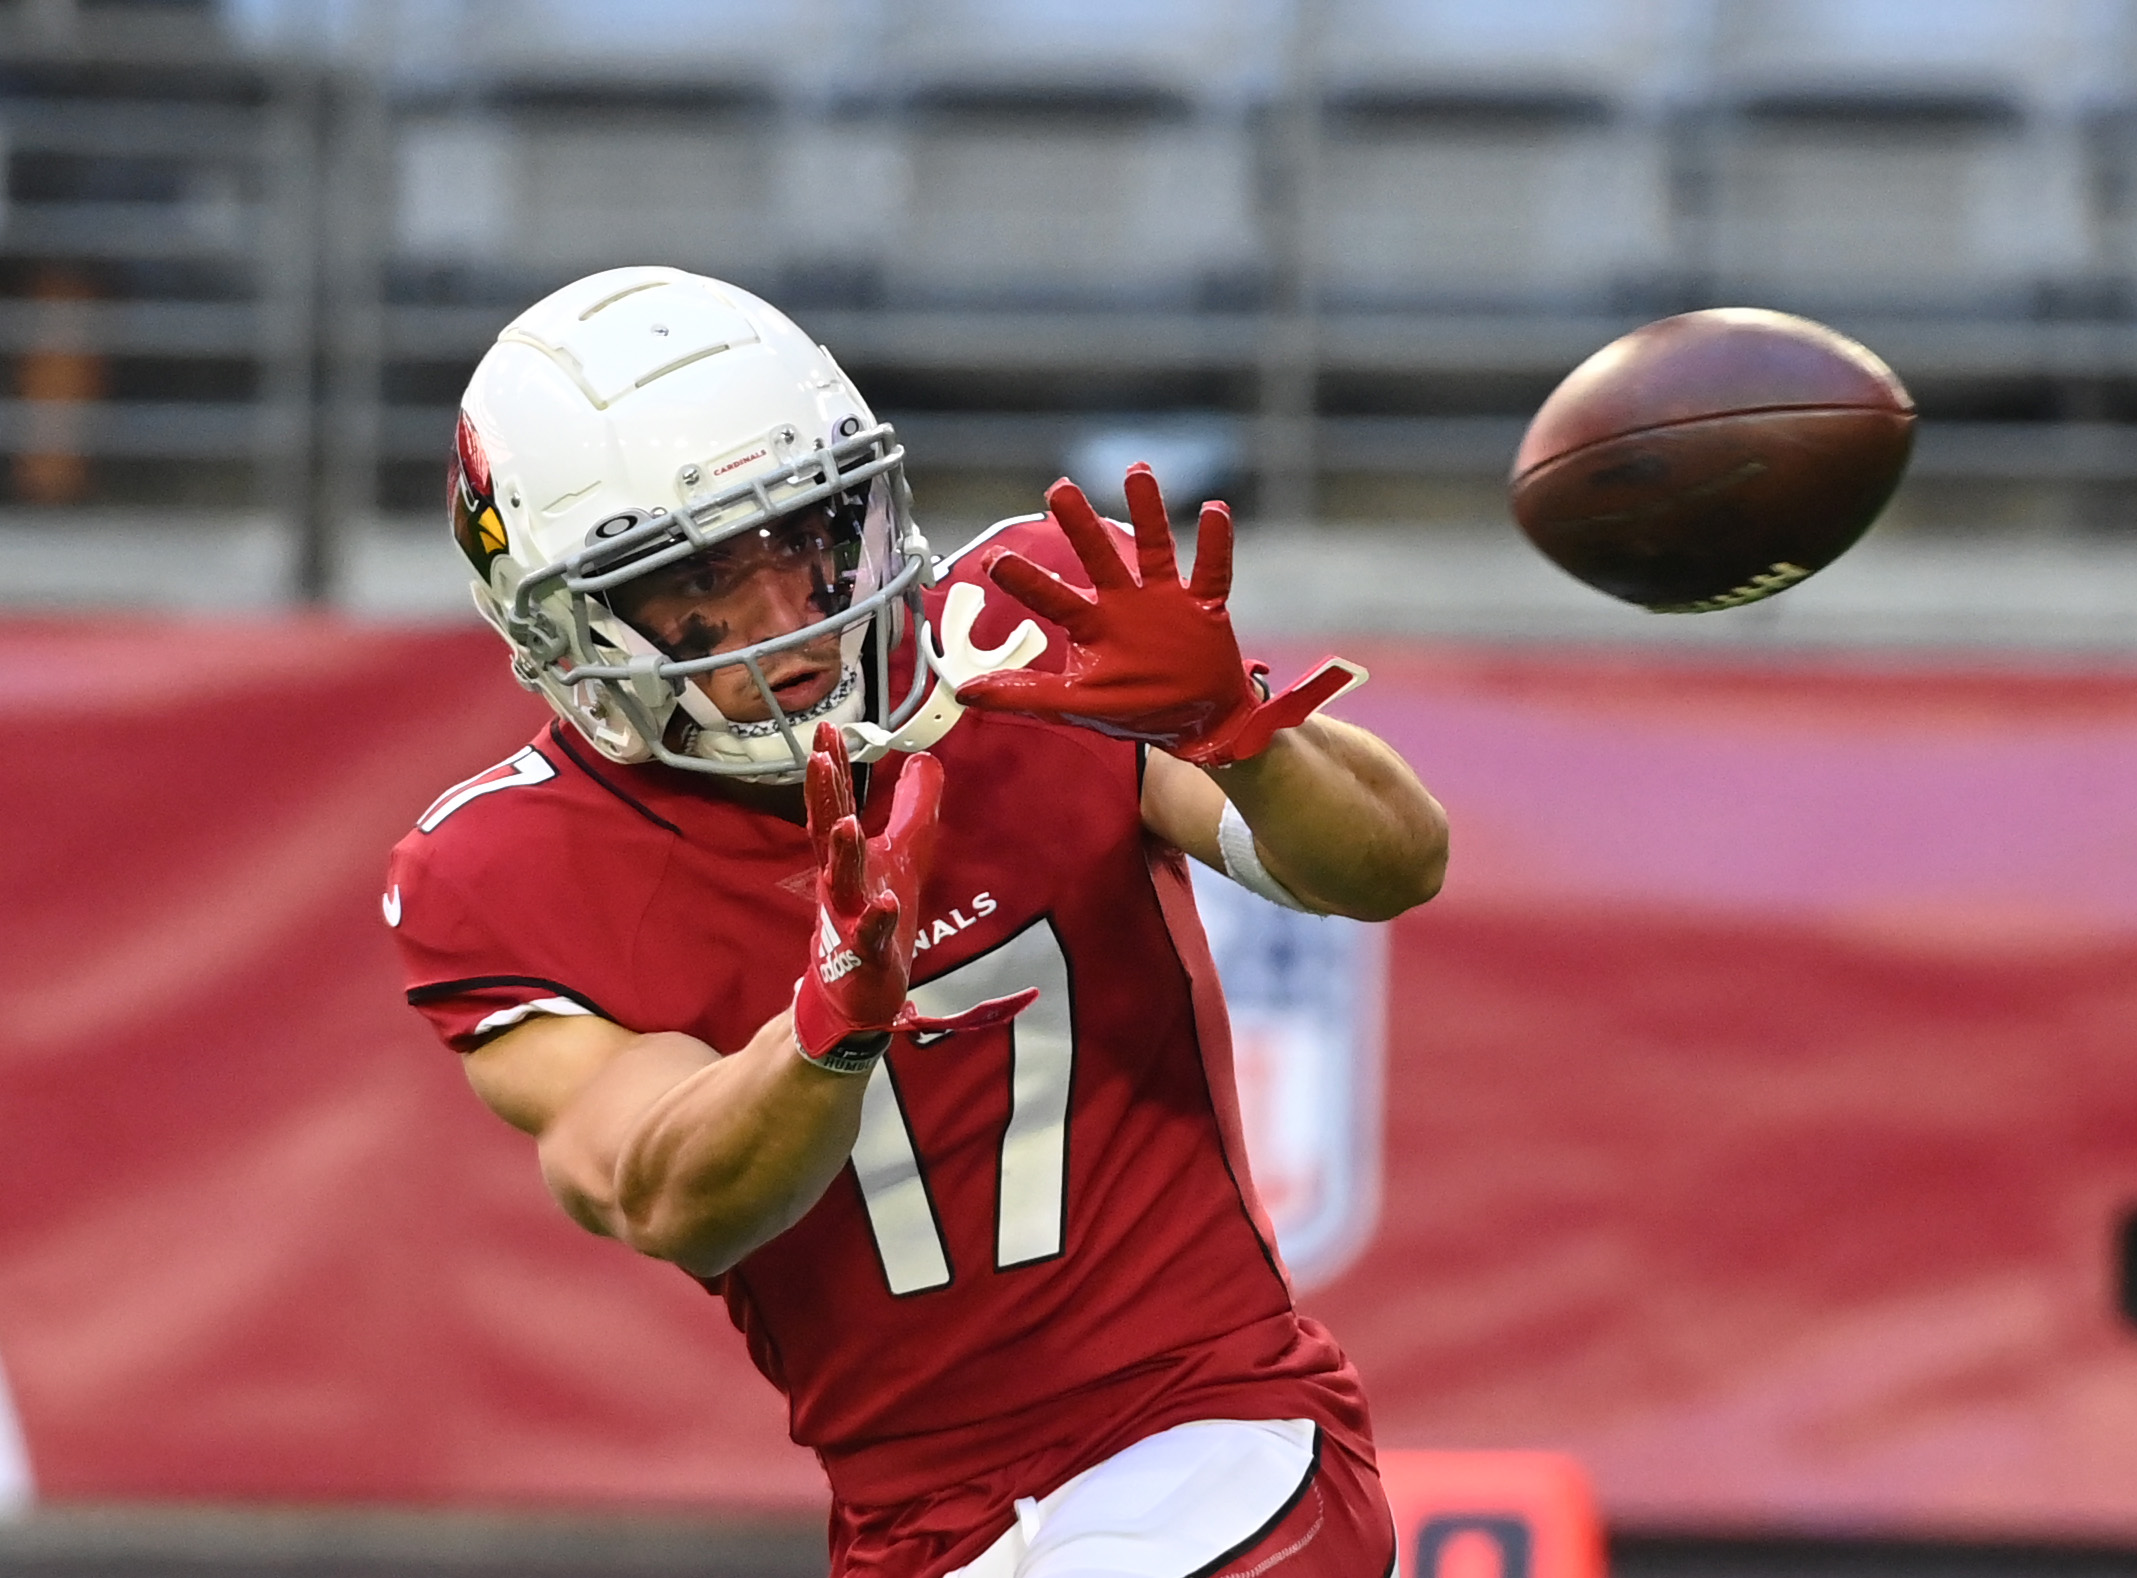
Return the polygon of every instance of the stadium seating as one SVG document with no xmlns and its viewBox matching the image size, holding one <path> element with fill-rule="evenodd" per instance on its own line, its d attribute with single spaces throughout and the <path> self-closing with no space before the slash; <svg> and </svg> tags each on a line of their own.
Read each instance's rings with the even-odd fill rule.
<svg viewBox="0 0 2137 1578">
<path fill-rule="evenodd" d="M 892 298 L 918 302 L 1091 301 L 1192 303 L 1253 274 L 1257 252 L 1252 146 L 1239 111 L 1266 57 L 1272 7 L 1188 0 L 1162 5 L 1026 0 L 895 0 L 884 7 L 890 48 L 881 91 L 906 111 L 885 129 L 906 148 L 907 200 L 890 232 L 883 264 Z"/>
<path fill-rule="evenodd" d="M 1811 305 L 2021 310 L 2092 273 L 2087 149 L 2075 130 L 2121 22 L 2112 10 L 2047 0 L 1737 0 L 1722 10 L 1714 68 L 1712 259 L 1718 277 L 1739 295 Z"/>
<path fill-rule="evenodd" d="M 1319 69 L 1327 104 L 1315 270 L 1331 301 L 1364 306 L 1594 306 L 1663 265 L 1669 216 L 1660 147 L 1632 111 L 1658 57 L 1651 9 L 1635 0 L 1581 0 L 1568 4 L 1488 4 L 1475 0 L 1334 0 L 1321 36 Z"/>
<path fill-rule="evenodd" d="M 2137 103 L 2127 86 L 2137 0 L 467 0 L 408 5 L 245 0 L 0 0 L 10 198 L 0 232 L 0 348 L 21 359 L 0 416 L 16 506 L 119 509 L 175 503 L 307 524 L 305 586 L 328 584 L 328 521 L 429 510 L 453 392 L 511 307 L 581 271 L 653 258 L 730 277 L 794 307 L 901 416 L 936 419 L 950 471 L 987 458 L 1019 501 L 1065 459 L 1074 435 L 1145 410 L 1199 426 L 1314 433 L 1291 450 L 1403 482 L 1381 514 L 1485 497 L 1510 431 L 1548 379 L 1637 318 L 1715 301 L 1767 301 L 1852 326 L 2003 419 L 2105 422 L 2137 351 L 2125 318 L 2137 293 Z M 2039 458 L 2106 451 L 2109 430 L 2037 444 L 2018 431 L 1963 448 L 1975 484 L 2095 490 L 2113 478 Z M 2093 519 L 2093 504 L 2043 493 L 1984 503 L 1982 518 Z M 1311 336 L 1269 335 L 1266 313 L 1318 313 Z"/>
</svg>

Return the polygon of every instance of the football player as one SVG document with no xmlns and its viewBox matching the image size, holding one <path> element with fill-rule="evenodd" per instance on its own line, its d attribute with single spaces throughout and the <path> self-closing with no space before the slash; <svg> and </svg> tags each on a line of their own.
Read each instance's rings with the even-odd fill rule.
<svg viewBox="0 0 2137 1578">
<path fill-rule="evenodd" d="M 735 287 L 665 268 L 626 268 L 577 281 L 506 327 L 465 394 L 449 500 L 479 604 L 559 718 L 513 758 L 443 794 L 393 853 L 394 919 L 412 1001 L 460 1054 L 479 1097 L 534 1139 L 543 1179 L 576 1223 L 678 1266 L 719 1295 L 832 1484 L 832 1571 L 909 1578 L 1117 1574 L 1380 1578 L 1394 1549 L 1357 1376 L 1327 1332 L 1299 1315 L 1243 1155 L 1224 1010 L 1186 875 L 1190 855 L 1283 905 L 1382 920 L 1432 896 L 1447 838 L 1440 808 L 1388 747 L 1315 709 L 1362 675 L 1339 661 L 1273 696 L 1229 625 L 1230 518 L 1205 505 L 1192 578 L 1182 581 L 1155 479 L 1139 466 L 1126 479 L 1133 533 L 1100 519 L 1073 485 L 948 560 L 933 560 L 910 515 L 899 446 L 830 357 L 773 308 Z"/>
</svg>

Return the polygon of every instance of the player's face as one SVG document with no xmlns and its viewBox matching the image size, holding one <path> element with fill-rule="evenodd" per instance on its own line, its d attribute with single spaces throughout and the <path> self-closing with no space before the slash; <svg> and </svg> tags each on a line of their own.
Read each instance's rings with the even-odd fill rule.
<svg viewBox="0 0 2137 1578">
<path fill-rule="evenodd" d="M 789 634 L 838 613 L 846 604 L 832 529 L 823 512 L 812 510 L 790 515 L 619 586 L 607 595 L 612 608 L 667 656 L 682 661 L 716 655 Z M 829 630 L 815 641 L 766 656 L 760 666 L 781 707 L 791 714 L 816 705 L 837 685 L 841 670 L 839 635 Z M 694 681 L 727 718 L 740 722 L 764 721 L 771 712 L 746 669 L 736 664 L 695 676 Z"/>
</svg>

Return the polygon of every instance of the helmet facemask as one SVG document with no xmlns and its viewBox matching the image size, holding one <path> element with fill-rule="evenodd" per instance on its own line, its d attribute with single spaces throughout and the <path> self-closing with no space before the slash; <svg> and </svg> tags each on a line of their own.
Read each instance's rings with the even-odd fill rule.
<svg viewBox="0 0 2137 1578">
<path fill-rule="evenodd" d="M 913 662 L 900 685 L 891 658 L 905 632 L 917 628 L 929 564 L 925 543 L 912 521 L 900 450 L 888 425 L 878 425 L 797 457 L 787 468 L 692 498 L 684 508 L 652 515 L 626 511 L 598 523 L 582 548 L 493 590 L 485 610 L 518 649 L 520 670 L 607 755 L 622 761 L 656 760 L 686 770 L 772 782 L 799 781 L 818 721 L 896 730 L 920 708 L 930 676 L 925 663 Z M 801 622 L 791 630 L 742 643 L 695 611 L 768 576 Z M 781 655 L 823 647 L 835 637 L 839 671 L 827 694 L 791 711 L 780 699 L 793 668 Z M 710 684 L 741 717 L 728 718 L 698 679 L 717 675 Z"/>
</svg>

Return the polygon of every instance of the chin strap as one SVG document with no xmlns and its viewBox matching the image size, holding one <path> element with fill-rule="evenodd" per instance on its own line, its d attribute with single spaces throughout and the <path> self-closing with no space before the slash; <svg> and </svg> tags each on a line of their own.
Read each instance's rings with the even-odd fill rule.
<svg viewBox="0 0 2137 1578">
<path fill-rule="evenodd" d="M 971 635 L 984 606 L 984 593 L 976 584 L 961 582 L 949 588 L 941 612 L 942 627 L 939 640 L 930 622 L 922 622 L 918 649 L 936 679 L 927 699 L 906 725 L 894 732 L 866 722 L 844 725 L 852 762 L 872 762 L 893 751 L 911 753 L 928 749 L 949 732 L 966 710 L 956 699 L 955 690 L 980 675 L 1024 668 L 1046 649 L 1046 636 L 1032 619 L 1023 619 L 1004 643 L 990 649 L 977 647 Z"/>
</svg>

